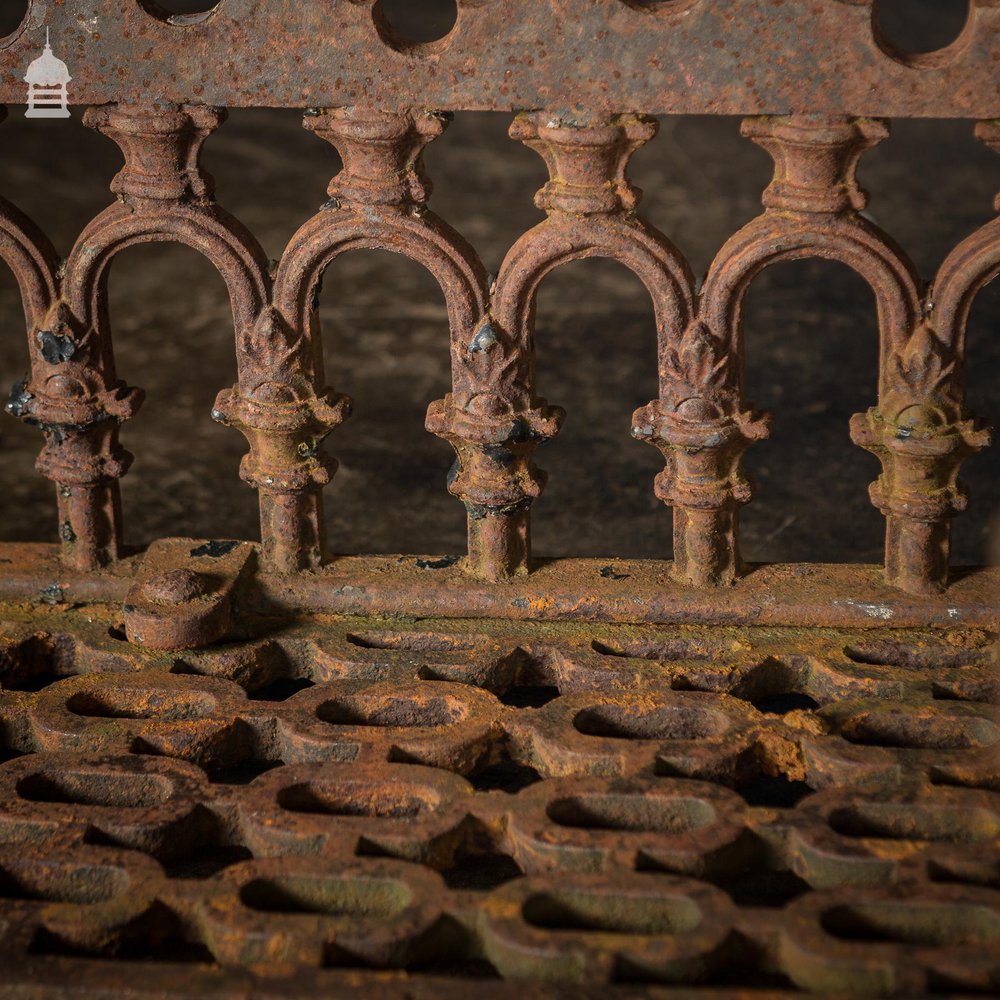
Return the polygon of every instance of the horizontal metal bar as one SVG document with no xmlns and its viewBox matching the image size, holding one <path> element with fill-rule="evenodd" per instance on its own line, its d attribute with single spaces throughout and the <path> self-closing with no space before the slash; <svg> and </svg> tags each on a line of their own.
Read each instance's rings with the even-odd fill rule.
<svg viewBox="0 0 1000 1000">
<path fill-rule="evenodd" d="M 288 575 L 258 573 L 251 582 L 248 599 L 261 611 L 294 614 L 304 612 L 347 614 L 501 618 L 515 620 L 583 621 L 652 624 L 756 625 L 834 627 L 1000 627 L 1000 568 L 958 569 L 945 598 L 909 595 L 887 585 L 880 565 L 774 564 L 756 566 L 730 588 L 706 591 L 676 583 L 668 575 L 670 563 L 658 560 L 542 559 L 532 574 L 500 585 L 468 578 L 455 558 L 392 556 L 342 556 L 315 573 Z M 130 556 L 99 573 L 75 573 L 60 565 L 57 545 L 0 544 L 0 600 L 42 604 L 123 602 L 142 557 Z"/>
<path fill-rule="evenodd" d="M 995 0 L 973 0 L 964 34 L 942 52 L 917 56 L 897 51 L 874 25 L 873 0 L 823 0 L 811 3 L 782 0 L 677 0 L 649 5 L 639 0 L 459 0 L 457 25 L 442 41 L 411 45 L 388 29 L 373 0 L 222 0 L 207 16 L 161 19 L 136 0 L 89 0 L 85 3 L 50 4 L 32 0 L 26 20 L 0 51 L 0 101 L 23 104 L 25 68 L 40 51 L 48 26 L 55 54 L 71 69 L 71 103 L 142 102 L 201 103 L 228 106 L 344 106 L 362 103 L 388 110 L 419 106 L 454 110 L 575 109 L 656 113 L 771 114 L 1000 118 L 1000 4 Z"/>
</svg>

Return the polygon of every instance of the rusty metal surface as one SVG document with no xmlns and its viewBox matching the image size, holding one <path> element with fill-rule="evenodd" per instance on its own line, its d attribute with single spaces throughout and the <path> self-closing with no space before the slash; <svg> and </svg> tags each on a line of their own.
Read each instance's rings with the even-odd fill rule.
<svg viewBox="0 0 1000 1000">
<path fill-rule="evenodd" d="M 260 496 L 262 563 L 279 575 L 320 568 L 328 556 L 320 494 L 338 467 L 322 442 L 351 412 L 351 400 L 327 385 L 317 310 L 323 272 L 338 256 L 359 249 L 387 249 L 424 265 L 437 279 L 446 298 L 450 331 L 452 390 L 428 408 L 426 427 L 456 449 L 447 488 L 467 509 L 469 549 L 461 568 L 470 578 L 501 581 L 531 573 L 530 508 L 547 481 L 533 460 L 537 448 L 559 432 L 565 413 L 539 394 L 535 368 L 535 304 L 541 282 L 557 267 L 588 257 L 610 257 L 637 273 L 652 297 L 656 318 L 659 394 L 632 416 L 632 436 L 661 450 L 665 464 L 654 493 L 674 513 L 673 579 L 694 588 L 728 587 L 746 572 L 739 549 L 739 511 L 754 495 L 741 463 L 745 451 L 769 434 L 770 418 L 745 397 L 741 307 L 754 277 L 777 262 L 815 256 L 845 263 L 867 281 L 875 294 L 880 328 L 878 396 L 851 424 L 852 439 L 879 459 L 883 470 L 869 494 L 886 521 L 885 580 L 913 595 L 935 596 L 950 584 L 950 522 L 970 501 L 958 475 L 962 462 L 989 444 L 990 426 L 968 412 L 964 398 L 965 326 L 974 297 L 1000 270 L 996 219 L 969 236 L 944 260 L 933 286 L 924 287 L 904 251 L 863 213 L 868 200 L 855 179 L 860 155 L 887 136 L 886 122 L 870 119 L 805 116 L 748 118 L 742 132 L 772 154 L 776 173 L 763 196 L 764 212 L 728 240 L 700 286 L 677 247 L 638 215 L 640 192 L 627 181 L 628 158 L 656 133 L 656 121 L 643 115 L 521 113 L 510 134 L 543 157 L 551 177 L 535 198 L 547 218 L 515 242 L 495 278 L 487 274 L 473 247 L 426 206 L 431 189 L 420 154 L 448 126 L 448 114 L 421 110 L 397 113 L 352 106 L 306 112 L 305 127 L 338 149 L 343 163 L 319 212 L 300 227 L 272 269 L 254 236 L 214 202 L 212 178 L 200 167 L 200 150 L 225 115 L 202 105 L 167 107 L 111 105 L 88 110 L 85 121 L 120 145 L 126 164 L 111 183 L 118 200 L 91 222 L 61 265 L 47 239 L 11 205 L 4 205 L 0 253 L 18 277 L 25 305 L 32 374 L 13 388 L 7 409 L 46 433 L 37 468 L 56 484 L 63 559 L 68 570 L 87 572 L 114 564 L 124 553 L 120 481 L 133 459 L 119 444 L 119 426 L 136 414 L 144 395 L 116 375 L 106 294 L 108 270 L 119 253 L 138 244 L 165 240 L 185 243 L 206 255 L 226 280 L 233 311 L 237 383 L 219 394 L 212 417 L 244 435 L 249 446 L 240 475 Z M 998 124 L 984 121 L 976 135 L 991 148 L 1000 148 Z"/>
<path fill-rule="evenodd" d="M 886 584 L 880 567 L 827 564 L 780 564 L 755 566 L 726 591 L 692 588 L 671 579 L 669 564 L 656 560 L 594 559 L 552 559 L 536 561 L 531 573 L 498 585 L 468 578 L 457 556 L 341 556 L 316 572 L 288 575 L 268 572 L 259 559 L 248 558 L 239 581 L 239 603 L 242 612 L 286 617 L 302 612 L 433 617 L 484 617 L 528 621 L 616 622 L 638 624 L 745 624 L 850 627 L 974 626 L 1000 630 L 1000 568 L 983 568 L 957 573 L 944 598 L 906 594 Z M 225 551 L 235 542 L 173 539 L 155 544 L 148 552 L 127 556 L 102 573 L 77 573 L 61 563 L 57 546 L 0 543 L 0 600 L 45 607 L 95 603 L 129 604 L 138 580 L 174 570 L 176 563 L 159 557 L 164 545 L 179 553 Z M 176 636 L 195 607 L 152 604 L 157 626 Z M 189 569 L 219 579 L 219 567 L 203 556 L 187 559 Z M 194 632 L 192 643 L 178 642 L 179 646 L 205 644 Z M 239 629 L 238 614 L 229 621 Z"/>
<path fill-rule="evenodd" d="M 237 106 L 314 106 L 367 103 L 395 112 L 416 105 L 455 109 L 586 108 L 608 112 L 747 114 L 829 113 L 983 118 L 1000 116 L 1000 84 L 995 57 L 1000 21 L 997 0 L 972 0 L 967 30 L 943 52 L 919 56 L 898 49 L 878 26 L 874 0 L 458 0 L 458 24 L 442 41 L 416 46 L 392 31 L 375 0 L 221 0 L 207 16 L 172 16 L 151 0 L 82 0 L 56 4 L 32 0 L 25 22 L 0 51 L 0 101 L 23 101 L 23 69 L 38 47 L 42 26 L 51 24 L 59 55 L 73 67 L 72 99 L 85 104 L 145 100 Z"/>
<path fill-rule="evenodd" d="M 509 133 L 544 159 L 550 177 L 534 200 L 547 217 L 511 247 L 496 276 L 488 275 L 473 246 L 426 206 L 432 189 L 421 154 L 445 130 L 452 115 L 423 103 L 397 111 L 373 83 L 362 104 L 352 104 L 348 86 L 334 106 L 308 108 L 303 125 L 339 152 L 343 167 L 327 186 L 328 201 L 297 231 L 273 267 L 254 236 L 215 202 L 213 180 L 200 165 L 201 150 L 225 117 L 162 50 L 161 65 L 176 65 L 187 103 L 128 102 L 128 84 L 115 77 L 116 101 L 87 109 L 84 121 L 119 145 L 126 163 L 110 184 L 117 200 L 88 225 L 62 263 L 45 235 L 11 205 L 0 205 L 0 255 L 15 271 L 25 303 L 31 375 L 13 387 L 7 409 L 46 433 L 37 468 L 56 484 L 65 567 L 86 573 L 114 564 L 124 553 L 120 481 L 133 459 L 119 443 L 119 428 L 142 406 L 143 390 L 126 386 L 117 376 L 106 292 L 109 268 L 122 251 L 146 242 L 179 241 L 203 253 L 224 277 L 232 304 L 238 381 L 219 394 L 211 416 L 248 440 L 240 476 L 259 493 L 262 564 L 279 575 L 319 569 L 328 558 L 321 493 L 338 468 L 322 441 L 351 414 L 352 400 L 327 385 L 317 310 L 324 269 L 340 256 L 358 249 L 386 249 L 422 264 L 439 282 L 447 304 L 452 386 L 427 412 L 426 428 L 452 445 L 457 455 L 446 485 L 467 511 L 469 544 L 461 569 L 471 578 L 499 582 L 531 573 L 530 508 L 547 479 L 533 461 L 538 447 L 559 433 L 566 413 L 543 398 L 535 369 L 535 304 L 541 283 L 556 268 L 587 257 L 610 257 L 636 273 L 654 301 L 659 395 L 633 415 L 631 434 L 661 451 L 665 465 L 654 492 L 674 514 L 673 579 L 694 588 L 729 587 L 746 572 L 739 549 L 739 511 L 754 496 L 742 456 L 770 433 L 771 419 L 745 398 L 741 306 L 756 275 L 776 263 L 810 257 L 838 260 L 862 276 L 875 294 L 879 323 L 878 393 L 871 408 L 851 419 L 851 437 L 883 466 L 869 496 L 886 521 L 885 580 L 908 594 L 934 596 L 949 587 L 950 521 L 969 504 L 959 467 L 990 442 L 990 427 L 967 411 L 965 399 L 965 325 L 976 294 L 1000 271 L 996 219 L 962 240 L 926 287 L 904 251 L 864 213 L 869 200 L 855 177 L 861 156 L 889 135 L 885 119 L 851 117 L 843 101 L 834 112 L 747 117 L 741 131 L 774 158 L 774 178 L 763 194 L 763 212 L 727 241 L 700 284 L 676 245 L 639 215 L 641 193 L 627 180 L 629 158 L 655 135 L 658 123 L 647 114 L 552 104 L 516 115 Z M 610 27 L 616 20 L 600 3 L 560 6 Z M 975 130 L 986 146 L 1000 150 L 1000 124 L 986 119 Z M 826 72 L 802 49 L 795 63 L 826 83 Z M 270 95 L 270 80 L 242 67 L 238 75 Z M 727 6 L 700 0 L 684 5 L 684 17 Z M 858 11 L 869 5 L 830 0 L 820 10 Z M 776 29 L 788 4 L 757 12 Z M 974 5 L 975 25 L 1000 10 L 981 1 Z M 200 32 L 229 9 L 223 4 L 193 28 Z M 84 18 L 86 4 L 56 9 Z M 992 68 L 975 74 L 988 91 Z M 505 50 L 523 51 L 514 32 Z M 747 51 L 768 53 L 760 37 Z M 258 24 L 244 10 L 246 31 Z"/>
<path fill-rule="evenodd" d="M 0 256 L 13 270 L 24 301 L 30 373 L 12 389 L 7 410 L 43 432 L 38 470 L 56 486 L 59 545 L 0 546 L 0 971 L 17 995 L 311 995 L 344 992 L 441 996 L 518 991 L 682 988 L 707 997 L 745 990 L 903 996 L 1000 992 L 1000 731 L 996 717 L 1000 570 L 950 567 L 950 523 L 970 502 L 958 469 L 990 442 L 990 427 L 967 410 L 965 325 L 976 294 L 1000 272 L 997 219 L 963 239 L 926 285 L 898 244 L 871 220 L 856 174 L 862 154 L 887 137 L 889 115 L 977 117 L 976 136 L 999 152 L 998 0 L 973 0 L 967 32 L 946 52 L 915 58 L 888 51 L 870 0 L 553 0 L 537 4 L 460 0 L 458 28 L 433 46 L 403 45 L 372 0 L 272 4 L 223 0 L 208 17 L 169 19 L 154 3 L 33 0 L 25 25 L 0 52 L 0 98 L 19 102 L 23 67 L 43 25 L 60 40 L 88 123 L 124 153 L 111 205 L 89 223 L 64 261 L 29 218 L 0 200 Z M 754 497 L 742 457 L 772 426 L 745 396 L 742 303 L 764 268 L 806 256 L 844 262 L 872 286 L 879 318 L 877 397 L 849 431 L 883 466 L 869 496 L 887 523 L 884 566 L 745 565 L 739 550 L 739 510 Z M 456 451 L 446 485 L 467 512 L 469 548 L 463 556 L 335 557 L 351 539 L 326 540 L 321 493 L 338 468 L 322 443 L 351 413 L 352 401 L 328 385 L 317 309 L 325 267 L 354 249 L 386 249 L 421 263 L 439 282 L 447 304 L 452 390 L 429 406 L 425 425 Z M 137 244 L 168 241 L 193 246 L 222 273 L 232 305 L 237 382 L 219 393 L 211 417 L 247 438 L 241 476 L 260 496 L 260 542 L 171 538 L 137 552 L 124 547 L 120 481 L 132 462 L 118 435 L 144 401 L 116 372 L 106 281 L 116 256 Z M 543 397 L 535 366 L 535 304 L 542 281 L 561 265 L 600 255 L 635 271 L 655 304 L 658 394 L 632 417 L 631 434 L 664 456 L 654 490 L 674 521 L 673 560 L 542 560 L 531 552 L 530 507 L 546 485 L 535 452 L 558 433 L 566 413 Z M 761 213 L 728 241 L 701 282 L 673 242 L 643 219 L 627 165 L 667 112 L 744 113 L 743 133 L 775 160 Z M 200 151 L 234 104 L 302 106 L 305 127 L 341 155 L 323 205 L 271 263 L 254 236 L 217 203 Z M 534 199 L 546 218 L 517 241 L 494 276 L 463 237 L 431 211 L 422 151 L 445 132 L 454 109 L 516 110 L 509 134 L 543 158 L 550 178 Z"/>
<path fill-rule="evenodd" d="M 254 556 L 253 548 L 249 543 L 213 541 L 199 544 L 183 538 L 157 541 L 148 551 L 123 602 L 124 629 L 129 641 L 153 649 L 170 649 L 206 646 L 223 639 L 232 629 L 234 594 Z"/>
<path fill-rule="evenodd" d="M 1000 984 L 1000 771 L 995 634 L 975 629 L 861 630 L 627 626 L 332 617 L 285 622 L 258 639 L 183 653 L 144 652 L 123 639 L 119 608 L 92 605 L 74 610 L 4 607 L 0 667 L 0 962 L 10 982 L 53 987 L 57 977 L 140 995 L 147 977 L 169 969 L 164 991 L 304 995 L 314 989 L 382 988 L 389 995 L 452 995 L 498 979 L 579 989 L 631 983 L 705 987 L 705 997 L 740 989 L 902 996 L 996 992 Z"/>
</svg>

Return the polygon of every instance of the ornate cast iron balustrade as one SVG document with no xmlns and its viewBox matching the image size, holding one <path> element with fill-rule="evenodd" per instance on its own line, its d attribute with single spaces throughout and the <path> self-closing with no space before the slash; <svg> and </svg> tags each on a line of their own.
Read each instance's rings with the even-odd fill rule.
<svg viewBox="0 0 1000 1000">
<path fill-rule="evenodd" d="M 1000 152 L 1000 91 L 994 65 L 1000 45 L 1000 3 L 973 0 L 965 33 L 946 51 L 918 59 L 893 50 L 874 24 L 871 0 L 827 0 L 809 5 L 767 0 L 597 0 L 513 4 L 499 0 L 459 0 L 457 26 L 443 41 L 417 46 L 397 37 L 374 0 L 264 5 L 231 0 L 198 17 L 169 17 L 152 2 L 105 2 L 34 6 L 0 55 L 2 99 L 21 100 L 19 75 L 44 24 L 74 66 L 73 100 L 91 104 L 84 121 L 120 145 L 126 163 L 111 185 L 117 200 L 87 227 L 64 262 L 32 223 L 4 202 L 2 253 L 20 282 L 28 328 L 31 376 L 14 387 L 7 409 L 45 432 L 38 469 L 56 485 L 63 571 L 88 574 L 123 559 L 119 482 L 133 459 L 119 444 L 119 428 L 139 409 L 143 391 L 125 386 L 115 371 L 106 291 L 108 270 L 118 253 L 140 242 L 183 242 L 202 252 L 223 275 L 232 300 L 238 384 L 220 393 L 212 417 L 244 434 L 250 447 L 240 474 L 260 495 L 262 571 L 285 576 L 323 567 L 328 553 L 320 494 L 337 467 L 322 443 L 350 413 L 351 401 L 327 387 L 316 307 L 323 270 L 338 256 L 356 248 L 385 248 L 418 261 L 434 275 L 444 292 L 449 319 L 452 391 L 428 409 L 427 429 L 453 444 L 457 457 L 447 484 L 468 512 L 468 555 L 449 578 L 501 582 L 531 574 L 530 507 L 546 483 L 535 450 L 559 431 L 564 412 L 542 397 L 534 366 L 534 301 L 543 279 L 558 266 L 589 256 L 614 258 L 638 274 L 654 302 L 660 394 L 633 416 L 632 435 L 660 449 L 666 462 L 654 489 L 674 518 L 673 582 L 680 588 L 711 588 L 740 580 L 739 510 L 753 495 L 741 465 L 747 448 L 768 436 L 769 418 L 744 397 L 742 303 L 753 278 L 772 263 L 812 256 L 842 261 L 862 276 L 875 292 L 880 332 L 878 398 L 851 422 L 852 438 L 883 464 L 870 498 L 886 519 L 885 584 L 910 595 L 936 595 L 949 587 L 949 526 L 968 501 L 957 474 L 963 461 L 989 444 L 989 430 L 966 410 L 964 329 L 974 295 L 1000 271 L 998 221 L 990 222 L 955 249 L 926 288 L 903 250 L 862 213 L 868 200 L 854 178 L 861 155 L 885 137 L 893 114 L 978 117 L 977 137 Z M 764 211 L 723 246 L 700 288 L 680 250 L 640 215 L 640 193 L 627 180 L 628 161 L 656 132 L 655 112 L 741 113 L 744 134 L 774 157 L 774 178 L 763 194 Z M 231 105 L 305 105 L 305 127 L 336 147 L 344 163 L 321 210 L 298 230 L 273 271 L 253 235 L 217 204 L 199 155 Z M 510 133 L 543 157 L 550 178 L 535 199 L 547 218 L 513 245 L 494 280 L 464 238 L 430 210 L 421 152 L 444 132 L 452 111 L 478 108 L 517 111 Z M 514 71 L 506 53 L 534 54 Z"/>
<path fill-rule="evenodd" d="M 1000 272 L 1000 218 L 966 237 L 925 286 L 903 250 L 867 217 L 857 164 L 899 115 L 975 119 L 978 138 L 1000 153 L 1000 0 L 971 0 L 967 29 L 947 50 L 916 58 L 886 42 L 872 0 L 459 0 L 456 27 L 438 43 L 410 44 L 391 28 L 378 0 L 221 0 L 209 14 L 171 17 L 151 0 L 32 0 L 23 27 L 0 44 L 0 101 L 24 103 L 23 74 L 46 30 L 72 67 L 71 98 L 124 155 L 111 204 L 87 226 L 64 261 L 30 219 L 0 200 L 0 255 L 16 274 L 24 305 L 31 373 L 13 388 L 7 410 L 44 433 L 38 469 L 56 485 L 59 546 L 0 544 L 0 993 L 44 997 L 388 997 L 549 996 L 556 981 L 574 996 L 701 995 L 996 995 L 1000 986 L 1000 726 L 996 717 L 1000 570 L 949 571 L 949 525 L 967 504 L 958 469 L 990 442 L 965 404 L 966 326 L 974 296 Z M 754 278 L 775 262 L 826 257 L 852 267 L 874 290 L 880 336 L 878 395 L 851 423 L 852 439 L 883 465 L 870 497 L 886 521 L 885 566 L 743 565 L 738 512 L 753 497 L 742 459 L 770 426 L 744 394 L 743 302 Z M 425 424 L 457 453 L 446 484 L 469 518 L 465 559 L 333 556 L 352 540 L 324 538 L 322 491 L 337 469 L 323 442 L 351 413 L 351 400 L 328 387 L 316 306 L 325 267 L 361 247 L 403 253 L 435 275 L 447 304 L 452 391 L 430 405 Z M 237 382 L 221 390 L 211 416 L 247 438 L 241 476 L 260 496 L 260 543 L 171 538 L 126 551 L 119 485 L 132 460 L 118 436 L 144 400 L 115 370 L 107 274 L 121 251 L 163 240 L 198 249 L 221 272 L 231 297 Z M 533 463 L 564 420 L 535 375 L 537 291 L 556 267 L 592 256 L 611 258 L 638 274 L 654 304 L 659 394 L 632 416 L 631 435 L 664 455 L 654 489 L 674 521 L 674 560 L 532 559 L 529 517 L 546 477 Z M 656 114 L 741 114 L 744 135 L 774 157 L 762 212 L 723 246 L 702 283 L 672 241 L 643 219 L 627 165 L 656 132 Z M 293 106 L 343 160 L 322 205 L 272 266 L 252 234 L 218 204 L 199 155 L 232 106 Z M 464 238 L 430 210 L 422 154 L 457 112 L 476 108 L 514 114 L 510 135 L 543 158 L 550 177 L 535 199 L 546 218 L 516 242 L 493 278 Z"/>
</svg>

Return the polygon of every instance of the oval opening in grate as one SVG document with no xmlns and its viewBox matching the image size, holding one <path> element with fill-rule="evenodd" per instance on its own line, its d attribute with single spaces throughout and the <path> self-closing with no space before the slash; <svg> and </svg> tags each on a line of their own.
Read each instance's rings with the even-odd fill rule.
<svg viewBox="0 0 1000 1000">
<path fill-rule="evenodd" d="M 389 728 L 431 728 L 449 725 L 462 721 L 467 715 L 467 708 L 459 699 L 438 696 L 422 699 L 399 697 L 343 699 L 326 701 L 317 708 L 316 715 L 322 721 L 332 725 Z"/>
<path fill-rule="evenodd" d="M 0 866 L 0 898 L 7 899 L 80 904 L 95 904 L 108 901 L 126 892 L 130 882 L 127 872 L 121 869 L 103 865 L 75 865 L 63 862 L 57 865 L 36 863 L 22 868 Z"/>
<path fill-rule="evenodd" d="M 384 785 L 370 785 L 355 783 L 335 785 L 317 782 L 293 784 L 280 790 L 276 796 L 279 807 L 292 812 L 336 816 L 390 819 L 411 819 L 435 808 L 440 800 L 431 789 L 422 789 L 416 786 Z"/>
<path fill-rule="evenodd" d="M 859 802 L 833 810 L 827 820 L 832 829 L 844 836 L 855 838 L 960 843 L 990 842 L 1000 837 L 1000 822 L 996 815 L 983 808 L 933 807 L 911 803 Z"/>
<path fill-rule="evenodd" d="M 412 901 L 412 893 L 404 883 L 393 879 L 368 877 L 344 878 L 325 878 L 318 876 L 282 876 L 256 879 L 243 886 L 240 892 L 240 899 L 247 907 L 261 912 L 289 914 L 310 914 L 368 919 L 389 919 L 401 913 Z"/>
<path fill-rule="evenodd" d="M 1000 915 L 990 908 L 968 904 L 937 903 L 933 901 L 908 900 L 890 903 L 851 904 L 832 908 L 823 913 L 820 924 L 827 933 L 843 940 L 869 943 L 884 942 L 931 947 L 942 947 L 995 944 L 1000 938 Z"/>
<path fill-rule="evenodd" d="M 599 640 L 592 641 L 591 648 L 600 655 L 627 658 L 640 658 L 660 661 L 705 660 L 711 658 L 711 650 L 705 648 L 705 643 L 684 639 L 669 639 L 664 641 L 627 640 L 616 642 L 603 642 Z"/>
<path fill-rule="evenodd" d="M 717 819 L 715 809 L 707 802 L 691 797 L 669 798 L 638 794 L 583 794 L 560 798 L 551 802 L 546 809 L 547 817 L 558 825 L 570 828 L 670 834 L 682 834 L 709 826 Z"/>
<path fill-rule="evenodd" d="M 702 914 L 696 903 L 683 897 L 657 898 L 645 895 L 635 898 L 612 891 L 600 892 L 568 889 L 544 892 L 530 896 L 523 904 L 522 915 L 525 921 L 533 926 L 550 930 L 593 932 L 636 935 L 671 935 L 691 932 L 701 923 Z"/>
<path fill-rule="evenodd" d="M 205 693 L 137 688 L 133 689 L 123 688 L 118 690 L 80 691 L 67 698 L 66 707 L 69 712 L 83 717 L 117 719 L 156 719 L 166 721 L 189 721 L 204 718 L 216 708 L 216 700 L 212 695 Z"/>
<path fill-rule="evenodd" d="M 466 652 L 474 650 L 475 644 L 470 640 L 443 634 L 423 632 L 366 632 L 364 633 L 348 633 L 345 637 L 347 642 L 360 648 L 378 650 L 395 650 L 426 653 L 435 652 Z"/>
<path fill-rule="evenodd" d="M 844 723 L 841 734 L 849 742 L 862 745 L 899 749 L 953 750 L 992 746 L 1000 740 L 1000 729 L 988 719 L 969 715 L 919 714 L 915 711 L 878 712 L 872 711 L 853 716 Z"/>
<path fill-rule="evenodd" d="M 623 0 L 627 5 L 639 10 L 657 13 L 679 13 L 693 6 L 702 0 Z"/>
<path fill-rule="evenodd" d="M 221 1 L 203 0 L 139 0 L 140 4 L 145 11 L 157 19 L 173 25 L 181 25 L 196 24 L 204 20 L 212 14 Z"/>
<path fill-rule="evenodd" d="M 989 650 L 957 647 L 943 643 L 905 643 L 887 640 L 871 640 L 844 647 L 844 655 L 853 662 L 865 665 L 902 667 L 907 668 L 931 668 L 950 669 L 986 665 L 990 654 Z"/>
<path fill-rule="evenodd" d="M 39 802 L 69 804 L 120 809 L 129 808 L 148 808 L 165 802 L 171 794 L 172 786 L 170 780 L 157 776 L 121 772 L 113 773 L 87 772 L 36 772 L 20 778 L 15 789 L 22 799 Z"/>
<path fill-rule="evenodd" d="M 632 708 L 615 704 L 604 704 L 581 710 L 573 719 L 573 726 L 583 735 L 616 739 L 653 740 L 695 740 L 721 736 L 728 728 L 728 722 L 724 716 L 709 711 L 679 706 L 670 706 L 639 712 Z"/>
</svg>

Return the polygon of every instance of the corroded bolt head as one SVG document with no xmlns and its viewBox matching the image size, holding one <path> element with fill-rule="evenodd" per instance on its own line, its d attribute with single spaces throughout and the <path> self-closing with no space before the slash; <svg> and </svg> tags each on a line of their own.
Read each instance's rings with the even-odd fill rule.
<svg viewBox="0 0 1000 1000">
<path fill-rule="evenodd" d="M 203 596 L 207 593 L 208 582 L 204 575 L 188 569 L 180 568 L 159 574 L 151 578 L 144 584 L 143 591 L 146 598 L 158 603 L 181 603 Z"/>
</svg>

